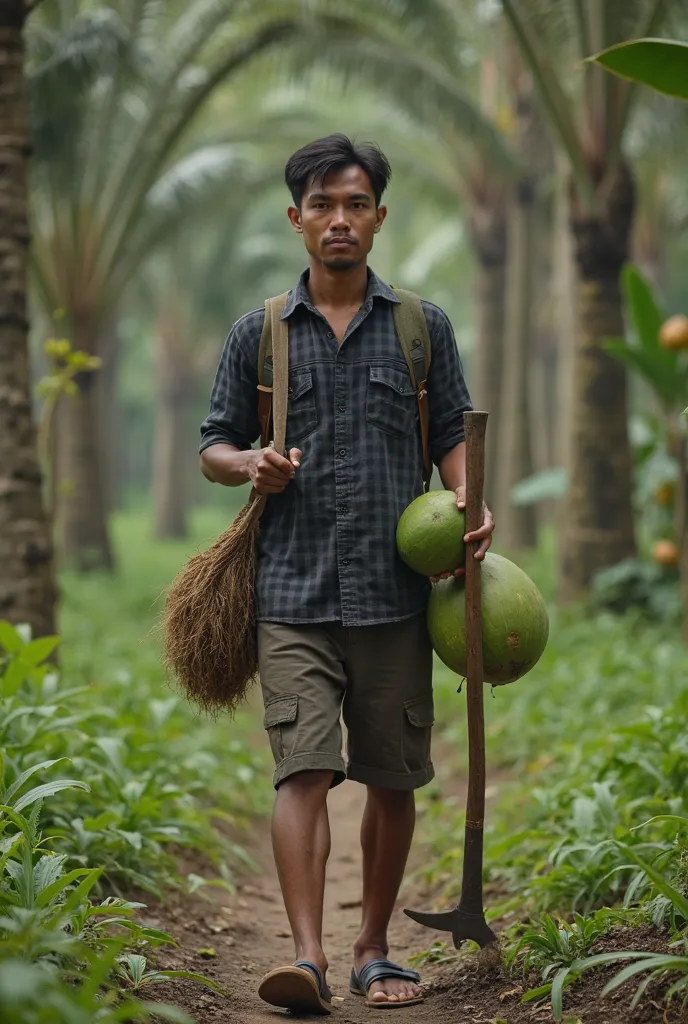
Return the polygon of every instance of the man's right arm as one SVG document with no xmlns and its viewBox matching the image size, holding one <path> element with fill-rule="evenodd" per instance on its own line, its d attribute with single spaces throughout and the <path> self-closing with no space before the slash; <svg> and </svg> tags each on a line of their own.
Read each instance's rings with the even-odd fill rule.
<svg viewBox="0 0 688 1024">
<path fill-rule="evenodd" d="M 301 452 L 295 448 L 290 450 L 288 460 L 269 447 L 257 450 L 241 450 L 229 444 L 216 443 L 201 452 L 201 472 L 211 482 L 231 486 L 238 486 L 250 481 L 259 492 L 268 494 L 281 493 L 293 477 L 300 464 Z"/>
<path fill-rule="evenodd" d="M 207 480 L 229 486 L 238 486 L 250 481 L 262 493 L 280 493 L 293 477 L 302 454 L 293 448 L 287 459 L 270 448 L 256 450 L 251 447 L 261 434 L 258 413 L 258 351 L 264 311 L 259 310 L 240 319 L 233 327 L 225 343 L 212 388 L 209 413 L 201 428 L 201 471 Z"/>
</svg>

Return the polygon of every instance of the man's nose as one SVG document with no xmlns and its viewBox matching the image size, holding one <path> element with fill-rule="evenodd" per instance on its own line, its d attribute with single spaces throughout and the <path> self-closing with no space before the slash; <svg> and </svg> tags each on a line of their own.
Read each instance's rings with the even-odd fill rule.
<svg viewBox="0 0 688 1024">
<path fill-rule="evenodd" d="M 331 228 L 336 230 L 348 232 L 350 229 L 350 224 L 348 214 L 345 207 L 341 207 L 333 210 L 331 222 Z"/>
</svg>

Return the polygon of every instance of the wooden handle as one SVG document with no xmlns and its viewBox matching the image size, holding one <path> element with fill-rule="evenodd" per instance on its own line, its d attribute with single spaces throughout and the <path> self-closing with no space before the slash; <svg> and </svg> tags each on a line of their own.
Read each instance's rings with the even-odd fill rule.
<svg viewBox="0 0 688 1024">
<path fill-rule="evenodd" d="M 465 606 L 467 660 L 467 701 L 469 756 L 469 772 L 466 823 L 467 827 L 482 830 L 484 821 L 485 799 L 485 752 L 483 686 L 483 670 L 480 562 L 473 558 L 480 542 L 472 542 L 466 545 Z M 483 504 L 485 448 L 485 439 L 488 416 L 486 412 L 466 412 L 464 416 L 466 444 L 466 531 L 471 532 L 479 528 L 483 520 Z"/>
</svg>

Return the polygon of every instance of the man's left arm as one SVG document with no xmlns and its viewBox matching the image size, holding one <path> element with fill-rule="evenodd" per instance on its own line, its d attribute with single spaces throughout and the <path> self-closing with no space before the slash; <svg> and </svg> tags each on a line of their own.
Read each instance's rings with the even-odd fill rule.
<svg viewBox="0 0 688 1024">
<path fill-rule="evenodd" d="M 465 412 L 473 409 L 452 327 L 446 315 L 436 307 L 425 305 L 431 339 L 431 363 L 428 376 L 428 394 L 430 429 L 430 450 L 433 461 L 438 467 L 443 485 L 446 489 L 456 491 L 458 508 L 465 509 L 466 493 L 466 449 L 463 417 Z M 474 557 L 481 561 L 490 547 L 494 523 L 492 513 L 484 502 L 483 522 L 480 528 L 465 535 L 466 542 L 481 541 Z"/>
</svg>

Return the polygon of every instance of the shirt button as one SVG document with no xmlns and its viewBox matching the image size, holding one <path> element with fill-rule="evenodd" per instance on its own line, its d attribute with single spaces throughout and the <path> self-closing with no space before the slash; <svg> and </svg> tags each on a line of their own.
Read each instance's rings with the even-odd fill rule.
<svg viewBox="0 0 688 1024">
<path fill-rule="evenodd" d="M 339 373 L 343 372 L 343 368 L 342 366 L 338 364 L 336 367 L 336 372 Z"/>
<path fill-rule="evenodd" d="M 328 331 L 326 336 L 331 339 L 332 338 L 334 337 L 334 333 L 332 331 Z"/>
<path fill-rule="evenodd" d="M 346 411 L 346 406 L 342 404 L 339 404 L 337 407 L 338 411 L 342 413 Z"/>
<path fill-rule="evenodd" d="M 340 448 L 338 453 L 341 458 L 343 458 L 346 456 L 347 452 L 348 451 L 344 448 Z"/>
<path fill-rule="evenodd" d="M 350 560 L 348 559 L 342 559 L 341 562 L 342 566 L 347 566 L 350 564 Z"/>
</svg>

